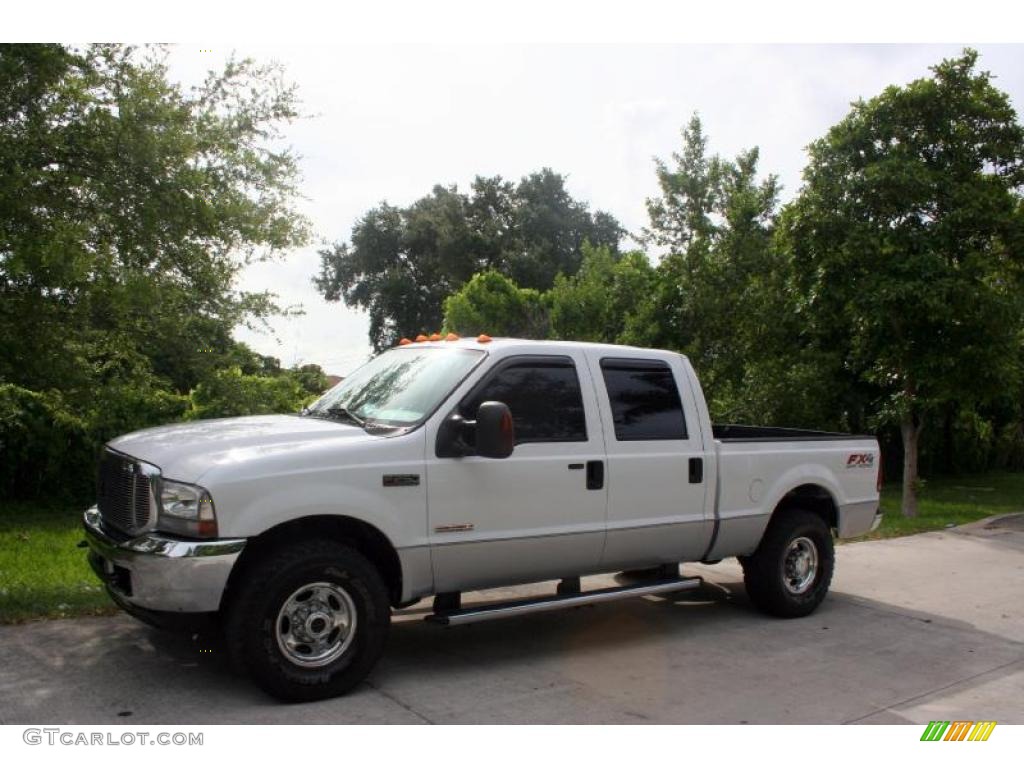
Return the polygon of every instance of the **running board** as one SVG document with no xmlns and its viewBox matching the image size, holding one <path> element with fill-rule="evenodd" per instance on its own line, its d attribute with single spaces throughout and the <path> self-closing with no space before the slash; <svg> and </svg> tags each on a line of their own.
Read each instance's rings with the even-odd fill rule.
<svg viewBox="0 0 1024 768">
<path fill-rule="evenodd" d="M 646 595 L 677 592 L 699 588 L 703 582 L 700 577 L 663 580 L 628 586 L 608 588 L 573 594 L 567 594 L 485 605 L 443 613 L 437 613 L 426 616 L 425 620 L 447 626 L 454 626 L 539 612 L 549 611 Z"/>
</svg>

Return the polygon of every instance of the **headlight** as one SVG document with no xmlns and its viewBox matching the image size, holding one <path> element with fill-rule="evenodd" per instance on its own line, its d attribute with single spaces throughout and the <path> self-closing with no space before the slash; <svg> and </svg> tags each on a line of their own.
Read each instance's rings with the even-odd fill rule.
<svg viewBox="0 0 1024 768">
<path fill-rule="evenodd" d="M 160 485 L 160 503 L 158 527 L 162 531 L 200 538 L 212 538 L 217 536 L 217 525 L 213 500 L 208 491 L 202 487 L 170 480 L 161 480 Z"/>
</svg>

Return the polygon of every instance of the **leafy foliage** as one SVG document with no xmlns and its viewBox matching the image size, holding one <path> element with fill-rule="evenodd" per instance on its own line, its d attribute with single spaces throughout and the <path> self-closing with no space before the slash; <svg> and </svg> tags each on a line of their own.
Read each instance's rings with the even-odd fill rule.
<svg viewBox="0 0 1024 768">
<path fill-rule="evenodd" d="M 251 258 L 268 258 L 306 240 L 305 223 L 289 205 L 297 172 L 293 156 L 270 145 L 277 136 L 274 126 L 295 116 L 294 95 L 275 72 L 247 61 L 231 63 L 191 93 L 184 93 L 166 80 L 166 70 L 155 54 L 118 46 L 94 46 L 81 53 L 58 46 L 4 46 L 0 71 L 6 82 L 0 107 L 0 163 L 9 182 L 0 187 L 0 287 L 4 301 L 3 323 L 11 338 L 25 340 L 0 360 L 0 377 L 40 388 L 58 376 L 63 383 L 90 375 L 92 356 L 106 357 L 105 345 L 112 332 L 149 359 L 154 373 L 172 378 L 189 369 L 197 350 L 225 344 L 231 327 L 254 316 L 263 317 L 274 308 L 270 296 L 236 293 L 232 285 L 239 268 Z M 56 364 L 37 353 L 50 339 L 61 338 L 77 352 Z"/>
<path fill-rule="evenodd" d="M 485 333 L 494 336 L 565 339 L 596 341 L 616 341 L 623 335 L 626 321 L 634 307 L 644 299 L 654 284 L 654 271 L 644 254 L 637 252 L 620 255 L 607 246 L 595 247 L 586 242 L 582 248 L 582 263 L 575 275 L 558 274 L 549 291 L 541 292 L 531 288 L 522 288 L 512 279 L 493 270 L 478 274 L 445 301 L 445 327 L 462 335 Z"/>
<path fill-rule="evenodd" d="M 655 273 L 646 256 L 640 252 L 630 252 L 620 256 L 606 247 L 596 247 L 586 244 L 583 249 L 584 257 L 579 271 L 574 275 L 559 275 L 550 291 L 546 295 L 546 301 L 550 308 L 550 333 L 552 338 L 613 342 L 623 340 L 627 323 L 633 311 L 645 301 L 655 286 Z"/>
<path fill-rule="evenodd" d="M 459 290 L 474 274 L 491 270 L 511 278 L 522 288 L 547 290 L 560 272 L 572 274 L 579 268 L 584 241 L 617 249 L 622 232 L 615 218 L 603 212 L 590 213 L 585 203 L 574 200 L 565 188 L 565 178 L 547 168 L 523 178 L 515 185 L 498 177 L 476 178 L 468 195 L 453 187 L 435 186 L 431 194 L 402 209 L 385 202 L 365 214 L 354 226 L 350 240 L 321 251 L 321 272 L 314 282 L 327 299 L 368 310 L 370 318 L 370 341 L 377 350 L 393 345 L 399 337 L 434 332 L 442 326 L 444 298 Z"/>
<path fill-rule="evenodd" d="M 310 395 L 294 377 L 273 377 L 244 374 L 239 366 L 216 371 L 211 377 L 199 383 L 191 392 L 191 409 L 188 417 L 197 419 L 228 416 L 244 416 L 268 413 L 280 413 L 295 412 L 316 396 Z"/>
<path fill-rule="evenodd" d="M 59 394 L 34 392 L 9 384 L 0 384 L 0 447 L 4 459 L 0 463 L 0 486 L 5 489 L 18 488 L 31 495 L 47 495 L 68 482 L 77 483 L 78 477 L 65 478 L 62 473 L 65 467 L 81 468 L 93 459 L 86 420 L 68 409 Z"/>
<path fill-rule="evenodd" d="M 877 432 L 887 452 L 904 440 L 905 510 L 912 512 L 919 453 L 928 472 L 1024 466 L 1024 132 L 1009 101 L 969 49 L 922 79 L 853 104 L 850 113 L 810 148 L 803 189 L 780 211 L 777 178 L 760 172 L 757 148 L 727 159 L 715 154 L 698 116 L 685 126 L 679 151 L 654 164 L 659 193 L 647 202 L 646 253 L 619 251 L 623 231 L 613 217 L 571 197 L 562 176 L 547 168 L 516 181 L 478 176 L 467 192 L 441 185 L 405 208 L 383 202 L 358 220 L 348 240 L 322 251 L 317 287 L 326 298 L 369 311 L 371 342 L 380 350 L 403 336 L 436 330 L 631 343 L 687 353 L 701 375 L 714 419 Z M 309 240 L 308 224 L 294 209 L 298 168 L 280 130 L 298 115 L 296 94 L 277 68 L 236 60 L 188 92 L 168 80 L 160 49 L 116 46 L 0 45 L 0 270 L 0 496 L 87 495 L 97 446 L 118 433 L 173 420 L 297 410 L 328 386 L 317 365 L 289 369 L 231 339 L 238 324 L 259 325 L 281 309 L 272 294 L 236 291 L 237 272 L 251 260 L 276 258 Z"/>
<path fill-rule="evenodd" d="M 79 50 L 57 45 L 0 45 L 0 222 L 0 332 L 5 342 L 0 361 L 0 463 L 5 467 L 0 495 L 80 492 L 92 484 L 92 460 L 97 446 L 118 433 L 187 416 L 190 391 L 202 381 L 217 381 L 217 372 L 238 364 L 254 375 L 261 367 L 259 357 L 230 338 L 235 325 L 259 323 L 279 310 L 271 293 L 241 293 L 233 286 L 239 270 L 251 260 L 273 258 L 308 240 L 308 224 L 292 207 L 298 170 L 293 154 L 280 146 L 280 126 L 297 116 L 295 94 L 276 68 L 235 60 L 188 92 L 168 80 L 161 49 L 98 45 Z M 281 398 L 268 398 L 263 407 L 277 406 Z"/>
<path fill-rule="evenodd" d="M 547 313 L 541 294 L 535 289 L 521 288 L 511 279 L 493 270 L 474 275 L 460 290 L 447 298 L 444 304 L 444 324 L 446 330 L 469 336 L 485 333 L 494 336 L 508 336 L 528 338 L 542 338 L 546 335 Z"/>
<path fill-rule="evenodd" d="M 783 289 L 788 259 L 773 244 L 779 190 L 776 176 L 758 177 L 759 150 L 746 150 L 731 160 L 707 153 L 708 140 L 699 117 L 694 116 L 682 133 L 683 148 L 673 155 L 673 165 L 656 160 L 656 170 L 661 196 L 648 201 L 650 225 L 645 234 L 648 244 L 669 249 L 659 264 L 653 288 L 627 321 L 624 339 L 631 343 L 677 349 L 688 355 L 703 381 L 714 419 L 768 423 L 784 420 L 795 426 L 835 421 L 827 407 L 817 411 L 809 404 L 830 402 L 808 398 L 806 384 L 814 381 L 820 360 L 805 357 L 795 339 L 800 333 Z"/>
<path fill-rule="evenodd" d="M 970 51 L 933 67 L 933 76 L 900 87 L 892 86 L 875 98 L 855 103 L 849 115 L 811 146 L 805 188 L 783 218 L 781 239 L 793 259 L 793 286 L 809 329 L 808 341 L 820 350 L 845 349 L 844 367 L 851 378 L 877 390 L 880 396 L 874 410 L 879 423 L 899 423 L 904 443 L 905 512 L 913 515 L 918 438 L 928 415 L 950 402 L 969 409 L 992 402 L 1020 384 L 1022 246 L 1024 233 L 1020 194 L 1024 186 L 1024 132 L 1006 95 L 993 86 L 989 73 L 976 71 L 977 53 Z"/>
<path fill-rule="evenodd" d="M 977 54 L 970 50 L 933 68 L 934 75 L 853 104 L 851 113 L 811 146 L 804 186 L 792 203 L 779 211 L 777 178 L 759 174 L 757 148 L 728 159 L 712 154 L 700 119 L 695 116 L 683 130 L 681 149 L 655 167 L 660 194 L 646 202 L 650 221 L 643 240 L 663 254 L 653 271 L 644 255 L 585 248 L 579 271 L 564 270 L 538 299 L 547 312 L 547 336 L 671 348 L 687 354 L 700 374 L 714 419 L 878 433 L 886 455 L 904 455 L 905 510 L 913 514 L 919 448 L 930 471 L 946 472 L 1024 466 L 1024 293 L 1021 281 L 1024 249 L 1024 133 L 1006 95 L 994 87 L 989 73 L 977 71 Z M 519 284 L 493 281 L 489 291 L 463 289 L 448 299 L 449 319 L 478 318 L 490 328 L 517 328 L 520 322 L 502 323 L 521 309 L 506 309 L 494 296 L 518 296 Z"/>
</svg>

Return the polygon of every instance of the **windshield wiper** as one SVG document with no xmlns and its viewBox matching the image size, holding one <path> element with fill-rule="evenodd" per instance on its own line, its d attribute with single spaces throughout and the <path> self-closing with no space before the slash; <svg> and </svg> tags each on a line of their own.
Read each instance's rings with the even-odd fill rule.
<svg viewBox="0 0 1024 768">
<path fill-rule="evenodd" d="M 323 413 L 330 417 L 335 418 L 353 423 L 361 428 L 365 428 L 366 424 L 366 420 L 361 418 L 346 408 L 345 406 L 335 405 L 324 410 Z"/>
</svg>

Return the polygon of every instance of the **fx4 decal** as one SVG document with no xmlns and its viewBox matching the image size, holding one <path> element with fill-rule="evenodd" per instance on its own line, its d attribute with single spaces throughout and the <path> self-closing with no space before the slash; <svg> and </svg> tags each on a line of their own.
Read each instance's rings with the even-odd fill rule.
<svg viewBox="0 0 1024 768">
<path fill-rule="evenodd" d="M 850 454 L 846 463 L 846 468 L 870 468 L 874 466 L 875 456 L 871 453 L 857 453 L 853 454 Z"/>
</svg>

